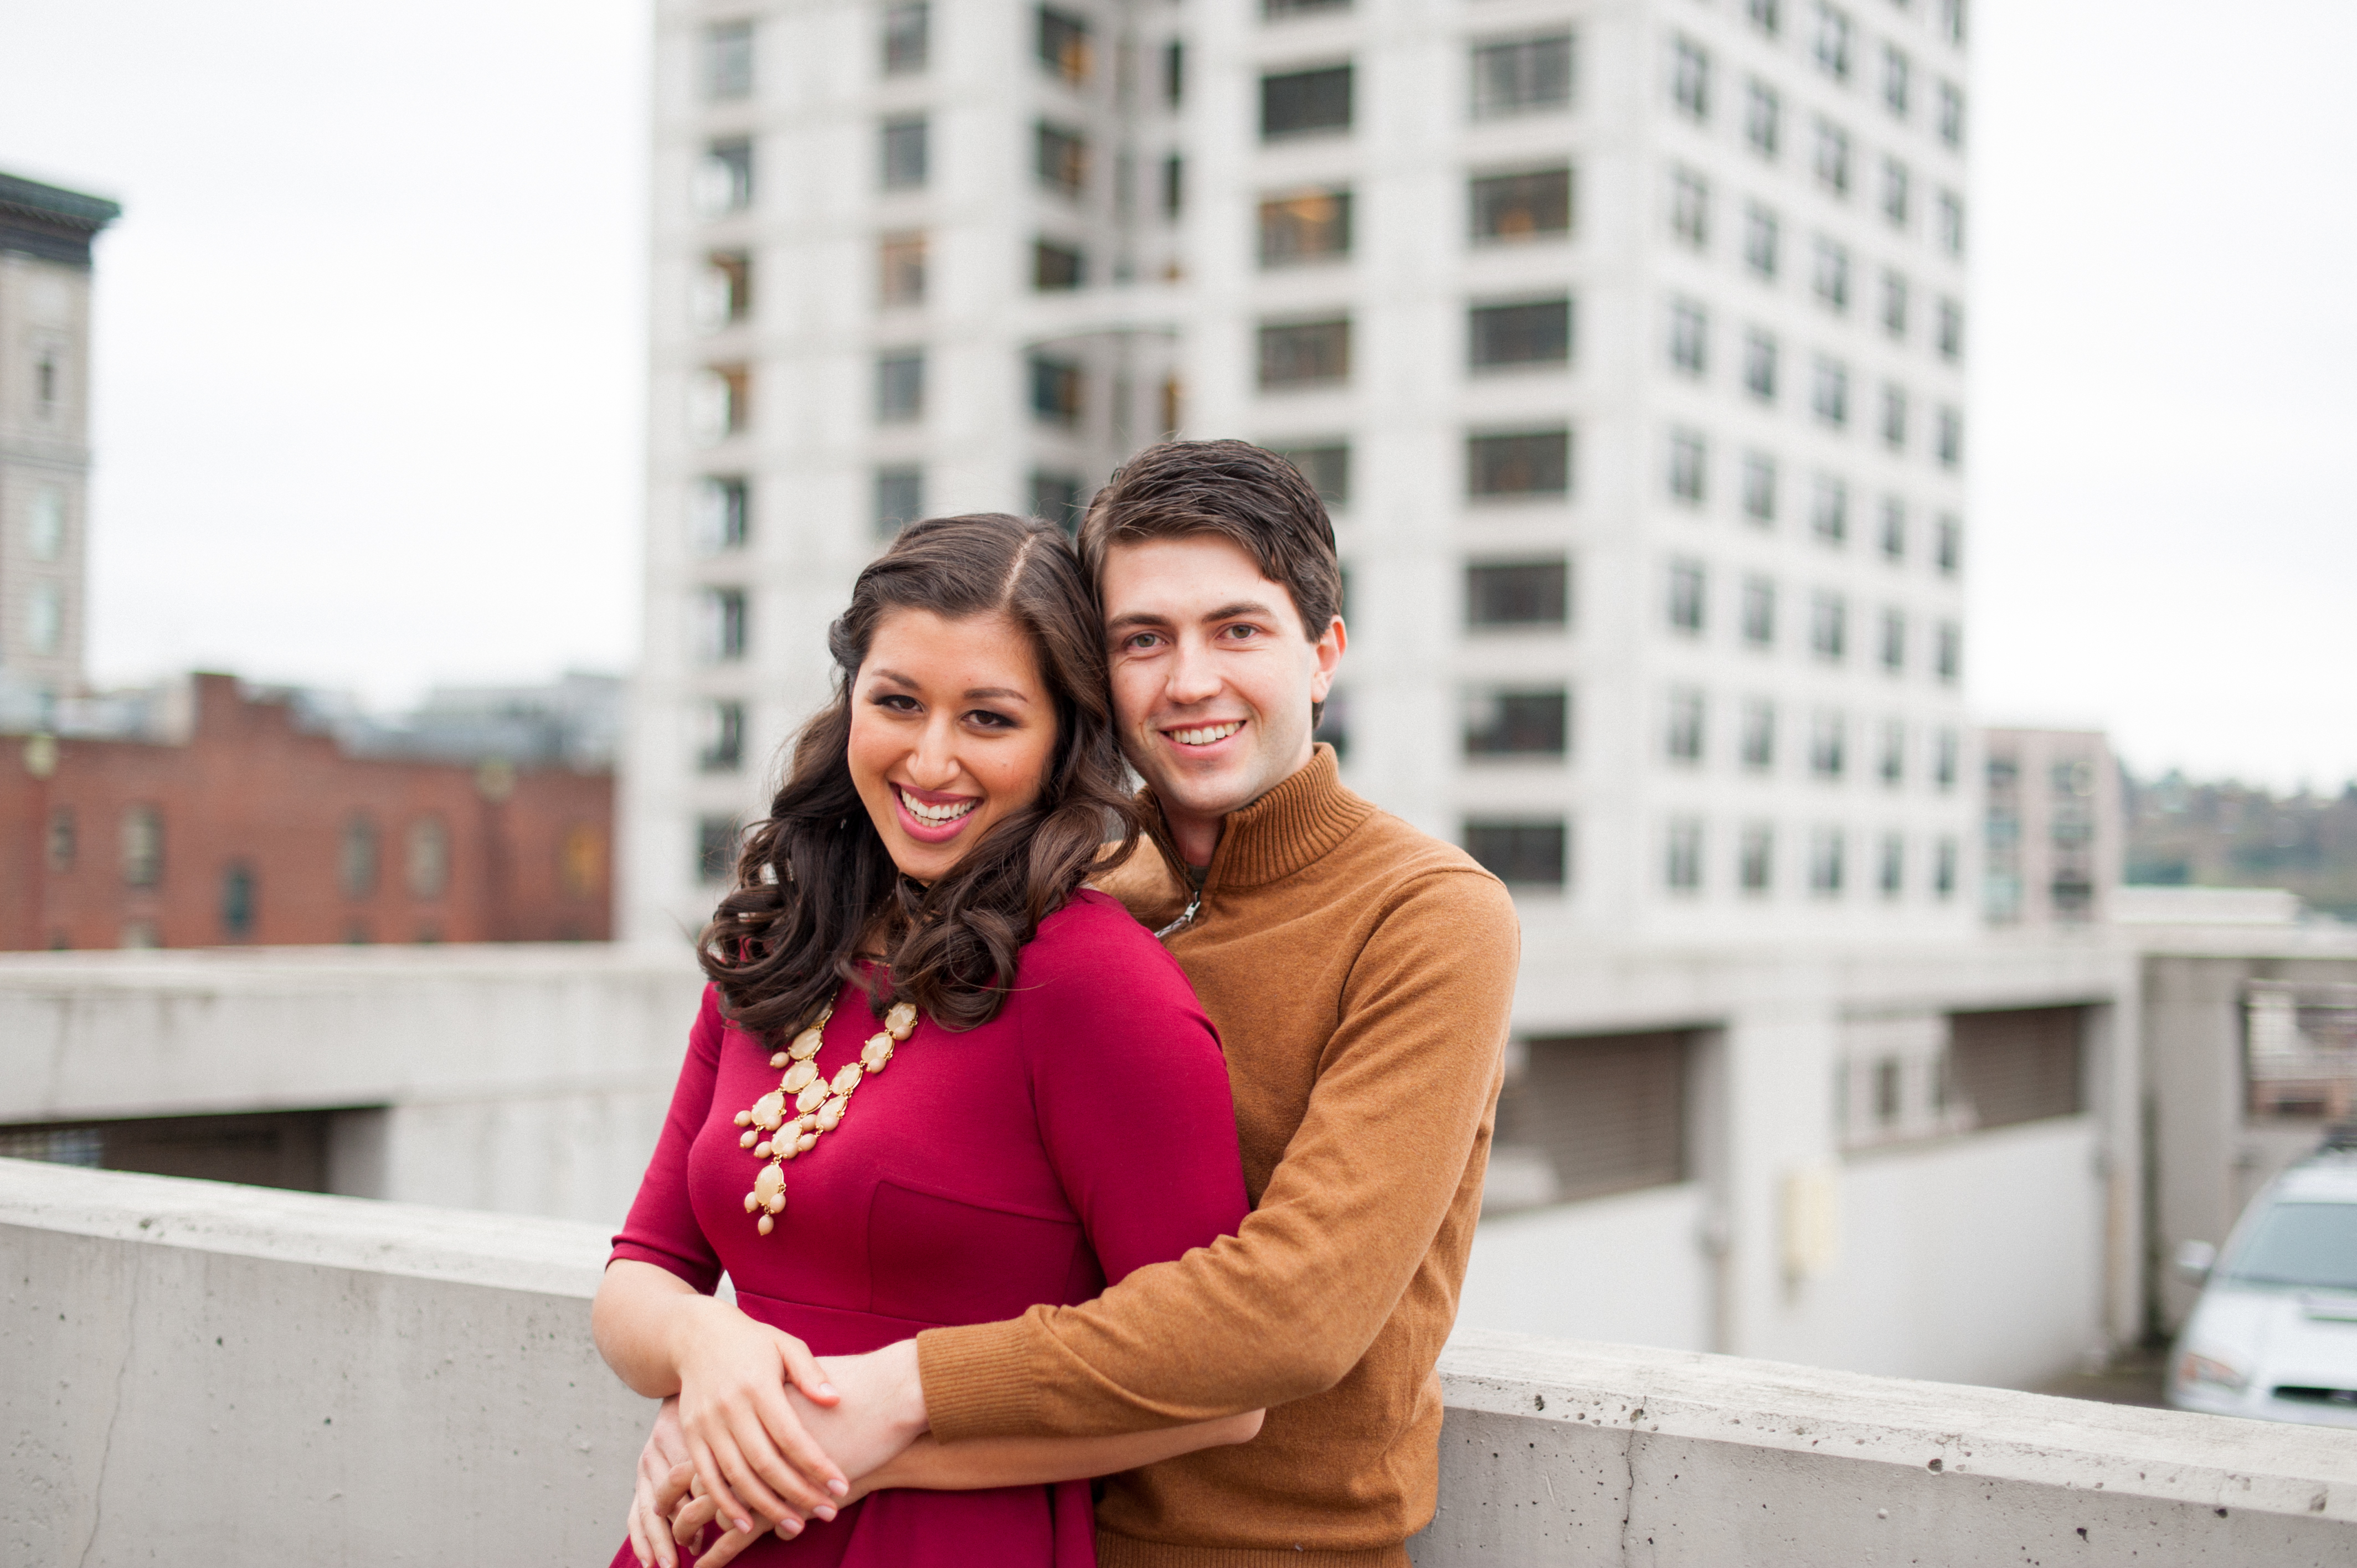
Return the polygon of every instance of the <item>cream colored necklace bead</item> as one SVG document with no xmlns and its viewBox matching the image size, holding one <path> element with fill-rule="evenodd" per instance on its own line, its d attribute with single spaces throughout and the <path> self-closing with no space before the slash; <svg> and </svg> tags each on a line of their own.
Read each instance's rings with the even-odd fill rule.
<svg viewBox="0 0 2357 1568">
<path fill-rule="evenodd" d="M 743 1202 L 748 1214 L 759 1212 L 758 1231 L 769 1235 L 786 1201 L 782 1163 L 813 1150 L 822 1133 L 836 1129 L 846 1112 L 850 1097 L 866 1076 L 882 1072 L 893 1056 L 895 1044 L 909 1037 L 920 1019 L 913 1004 L 900 1001 L 887 1010 L 883 1029 L 863 1043 L 858 1060 L 840 1067 L 831 1080 L 820 1079 L 814 1060 L 833 1010 L 831 1002 L 816 1020 L 799 1033 L 785 1050 L 772 1054 L 770 1066 L 785 1069 L 780 1085 L 735 1117 L 735 1124 L 744 1129 L 739 1144 L 766 1163 Z"/>
</svg>

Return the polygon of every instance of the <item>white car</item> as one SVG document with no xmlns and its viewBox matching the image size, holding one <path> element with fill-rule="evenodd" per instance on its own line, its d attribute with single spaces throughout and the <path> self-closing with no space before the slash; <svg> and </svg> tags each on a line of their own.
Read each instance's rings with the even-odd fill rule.
<svg viewBox="0 0 2357 1568">
<path fill-rule="evenodd" d="M 2277 1421 L 2357 1427 L 2357 1147 L 2330 1146 L 2286 1170 L 2251 1202 L 2221 1253 L 2201 1242 L 2186 1242 L 2178 1258 L 2180 1271 L 2205 1287 L 2171 1354 L 2169 1402 L 2179 1409 Z"/>
</svg>

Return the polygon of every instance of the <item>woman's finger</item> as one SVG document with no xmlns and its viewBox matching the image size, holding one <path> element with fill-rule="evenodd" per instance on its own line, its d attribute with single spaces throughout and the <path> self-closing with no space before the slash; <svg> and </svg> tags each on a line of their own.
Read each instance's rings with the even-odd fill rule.
<svg viewBox="0 0 2357 1568">
<path fill-rule="evenodd" d="M 731 1530 L 720 1537 L 696 1562 L 696 1568 L 722 1568 L 766 1531 L 759 1530 L 748 1533 Z"/>
<path fill-rule="evenodd" d="M 675 1511 L 691 1488 L 695 1474 L 693 1463 L 683 1461 L 673 1467 L 654 1491 L 653 1510 L 658 1517 L 668 1517 Z"/>
<path fill-rule="evenodd" d="M 817 1513 L 822 1507 L 832 1509 L 848 1491 L 848 1483 L 840 1467 L 809 1433 L 786 1398 L 782 1382 L 757 1393 L 757 1409 L 762 1425 L 780 1454 L 780 1463 L 791 1466 L 796 1479 L 813 1489 L 812 1502 L 799 1510 L 805 1515 Z M 814 1490 L 823 1487 L 823 1496 Z"/>
<path fill-rule="evenodd" d="M 819 1404 L 831 1407 L 839 1402 L 840 1394 L 829 1380 L 818 1359 L 802 1339 L 772 1328 L 771 1335 L 778 1346 L 788 1380 L 807 1398 Z"/>
<path fill-rule="evenodd" d="M 723 1509 L 720 1518 L 730 1528 L 742 1530 L 764 1530 L 782 1517 L 807 1518 L 811 1505 L 793 1497 L 798 1493 L 806 1496 L 812 1491 L 778 1459 L 757 1414 L 749 1411 L 731 1411 L 727 1432 L 714 1442 L 716 1459 L 730 1488 L 747 1512 Z"/>
<path fill-rule="evenodd" d="M 694 1543 L 705 1526 L 713 1521 L 717 1513 L 717 1506 L 709 1497 L 694 1499 L 679 1509 L 671 1521 L 670 1534 L 676 1542 L 683 1545 Z"/>
<path fill-rule="evenodd" d="M 811 1517 L 830 1518 L 836 1505 L 836 1497 L 821 1488 L 825 1483 L 783 1455 L 775 1436 L 780 1428 L 802 1439 L 802 1444 L 832 1470 L 833 1466 L 806 1434 L 787 1401 L 781 1383 L 753 1391 L 747 1411 L 730 1411 L 730 1434 L 746 1462 L 754 1468 L 759 1483 L 785 1502 L 787 1509 L 798 1523 Z"/>
<path fill-rule="evenodd" d="M 736 1495 L 726 1473 L 726 1464 L 712 1444 L 697 1434 L 691 1433 L 689 1438 L 693 1460 L 703 1489 L 714 1501 L 724 1528 L 734 1528 L 738 1520 L 746 1520 L 749 1529 L 750 1512 Z M 725 1443 L 726 1435 L 725 1430 L 720 1436 Z"/>
</svg>

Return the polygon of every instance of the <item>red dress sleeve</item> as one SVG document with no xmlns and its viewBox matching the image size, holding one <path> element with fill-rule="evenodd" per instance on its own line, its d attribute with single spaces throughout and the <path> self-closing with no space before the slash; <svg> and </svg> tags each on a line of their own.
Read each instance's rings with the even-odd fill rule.
<svg viewBox="0 0 2357 1568">
<path fill-rule="evenodd" d="M 1024 957 L 1017 988 L 1039 1124 L 1050 1161 L 1111 1285 L 1139 1266 L 1177 1258 L 1238 1229 L 1248 1210 L 1230 1086 L 1216 1032 L 1175 961 L 1114 902 L 1094 892 L 1082 892 L 1051 937 L 1046 929 Z"/>
<path fill-rule="evenodd" d="M 615 1238 L 608 1263 L 622 1258 L 650 1263 L 674 1273 L 702 1294 L 712 1294 L 722 1273 L 722 1265 L 695 1216 L 690 1199 L 688 1163 L 691 1147 L 709 1117 L 726 1023 L 720 1012 L 716 989 L 707 984 L 663 1129 L 622 1230 Z"/>
</svg>

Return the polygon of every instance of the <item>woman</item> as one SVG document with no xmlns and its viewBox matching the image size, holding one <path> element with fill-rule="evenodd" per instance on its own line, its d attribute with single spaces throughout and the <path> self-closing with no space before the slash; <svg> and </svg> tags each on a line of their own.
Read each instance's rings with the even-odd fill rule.
<svg viewBox="0 0 2357 1568">
<path fill-rule="evenodd" d="M 791 1414 L 787 1383 L 821 1394 L 823 1375 L 785 1337 L 822 1355 L 863 1353 L 936 1325 L 1001 1320 L 1036 1303 L 1080 1302 L 1139 1265 L 1173 1257 L 1235 1229 L 1246 1208 L 1226 1077 L 1215 1037 L 1178 967 L 1114 900 L 1082 888 L 1111 822 L 1129 846 L 1137 832 L 1112 728 L 1099 620 L 1082 569 L 1060 532 L 1043 523 L 986 514 L 918 522 L 863 572 L 828 641 L 841 675 L 835 701 L 803 729 L 769 817 L 749 832 L 735 880 L 699 946 L 709 985 L 666 1124 L 596 1300 L 598 1348 L 628 1386 L 651 1398 L 675 1394 L 699 1489 L 738 1537 L 779 1525 L 739 1560 L 823 1566 L 944 1562 L 1028 1568 L 1092 1568 L 1091 1477 L 1254 1434 L 1259 1415 L 1116 1439 L 917 1448 L 881 1472 L 816 1498 L 782 1461 L 816 1456 Z M 671 1560 L 670 1542 L 636 1518 L 616 1565 Z M 736 1287 L 733 1307 L 711 1297 L 724 1271 Z"/>
</svg>

